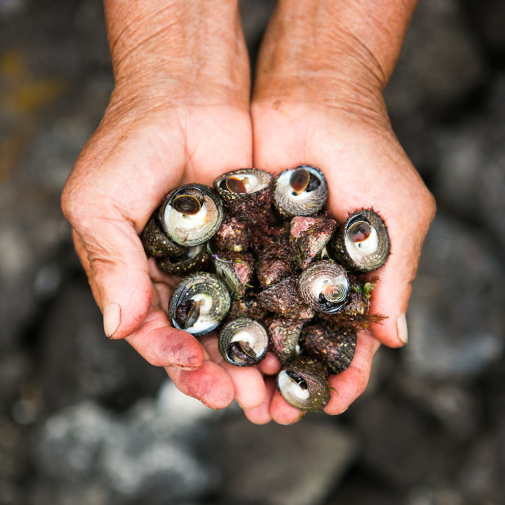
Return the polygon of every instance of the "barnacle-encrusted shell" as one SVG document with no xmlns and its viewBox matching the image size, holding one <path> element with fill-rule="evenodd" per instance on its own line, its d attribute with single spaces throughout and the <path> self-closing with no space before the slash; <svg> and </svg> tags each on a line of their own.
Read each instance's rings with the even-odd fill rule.
<svg viewBox="0 0 505 505">
<path fill-rule="evenodd" d="M 312 217 L 296 216 L 291 220 L 290 227 L 290 236 L 297 254 L 299 264 L 302 269 L 307 267 L 310 262 L 321 255 L 323 250 L 335 231 L 337 224 L 335 220 L 327 217 Z"/>
<path fill-rule="evenodd" d="M 330 374 L 338 374 L 345 370 L 350 364 L 354 356 L 356 344 L 356 332 L 342 330 L 336 333 L 326 325 L 320 323 L 318 324 L 310 324 L 304 327 L 301 333 L 299 340 L 300 345 L 306 353 L 323 363 Z"/>
<path fill-rule="evenodd" d="M 223 220 L 221 226 L 212 239 L 213 246 L 218 250 L 238 253 L 248 251 L 250 234 L 247 224 L 232 216 L 226 215 Z"/>
<path fill-rule="evenodd" d="M 297 281 L 295 275 L 285 279 L 259 293 L 256 298 L 259 305 L 270 311 L 285 317 L 291 318 L 308 320 L 315 316 L 314 309 L 305 302 L 300 296 L 296 288 Z"/>
<path fill-rule="evenodd" d="M 363 209 L 354 213 L 350 216 L 340 232 L 336 235 L 332 241 L 332 254 L 338 262 L 350 269 L 362 272 L 368 272 L 373 271 L 379 268 L 384 264 L 388 257 L 390 248 L 390 244 L 387 229 L 381 217 L 372 210 Z"/>
<path fill-rule="evenodd" d="M 244 168 L 225 173 L 215 179 L 213 184 L 214 188 L 223 201 L 225 206 L 229 209 L 232 215 L 248 222 L 256 221 L 259 214 L 263 214 L 269 209 L 272 198 L 272 194 L 271 187 L 273 179 L 271 174 L 263 170 L 252 168 Z"/>
<path fill-rule="evenodd" d="M 249 366 L 259 363 L 264 357 L 268 348 L 268 335 L 264 327 L 256 321 L 246 318 L 241 318 L 233 321 L 224 326 L 219 335 L 219 351 L 226 361 L 237 366 Z"/>
<path fill-rule="evenodd" d="M 313 359 L 303 356 L 289 362 L 279 373 L 277 377 L 277 386 L 281 394 L 286 401 L 295 408 L 306 411 L 317 411 L 323 409 L 330 399 L 330 393 L 329 386 L 326 379 L 326 374 L 322 365 Z"/>
<path fill-rule="evenodd" d="M 194 246 L 208 241 L 220 227 L 223 218 L 223 214 L 221 202 L 211 188 L 200 184 L 187 184 L 170 193 L 166 198 L 160 208 L 159 219 L 164 232 L 176 243 L 186 246 Z"/>
<path fill-rule="evenodd" d="M 176 275 L 181 275 L 200 270 L 208 260 L 209 257 L 204 243 L 196 246 L 185 248 L 182 255 L 172 256 L 168 256 L 161 258 L 156 258 L 156 262 L 159 268 L 166 273 Z"/>
<path fill-rule="evenodd" d="M 196 336 L 202 335 L 215 329 L 227 315 L 231 304 L 231 298 L 225 283 L 215 275 L 203 272 L 199 272 L 181 280 L 172 293 L 169 304 L 169 316 L 173 326 L 178 329 L 182 329 Z"/>
<path fill-rule="evenodd" d="M 300 354 L 300 350 L 298 342 L 301 331 L 305 321 L 303 320 L 288 318 L 279 318 L 281 317 L 272 319 L 267 328 L 270 339 L 270 345 L 272 350 L 282 363 L 286 363 Z"/>
<path fill-rule="evenodd" d="M 186 250 L 186 248 L 170 240 L 160 227 L 157 218 L 157 212 L 151 216 L 151 217 L 143 231 L 141 236 L 141 240 L 145 251 L 148 256 L 156 257 L 175 256 L 180 256 L 184 254 Z"/>
<path fill-rule="evenodd" d="M 349 287 L 349 282 L 345 270 L 341 266 L 330 260 L 323 260 L 312 263 L 304 270 L 298 280 L 298 290 L 300 295 L 304 302 L 318 312 L 330 314 L 339 311 L 342 307 L 347 299 Z"/>
<path fill-rule="evenodd" d="M 274 182 L 274 186 L 273 199 L 275 206 L 282 215 L 286 217 L 301 216 L 309 216 L 318 213 L 325 205 L 328 195 L 328 189 L 326 180 L 322 172 L 318 169 L 309 165 L 302 165 L 294 169 L 286 169 L 275 177 Z"/>
<path fill-rule="evenodd" d="M 233 297 L 237 299 L 243 296 L 251 280 L 254 270 L 254 262 L 252 256 L 248 254 L 218 253 L 213 253 L 212 248 L 208 247 L 211 254 L 211 261 L 214 267 L 215 273 L 224 280 Z"/>
</svg>

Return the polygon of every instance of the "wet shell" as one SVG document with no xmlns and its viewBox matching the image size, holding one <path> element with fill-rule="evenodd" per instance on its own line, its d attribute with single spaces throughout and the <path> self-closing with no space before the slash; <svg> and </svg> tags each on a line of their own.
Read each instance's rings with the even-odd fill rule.
<svg viewBox="0 0 505 505">
<path fill-rule="evenodd" d="M 233 298 L 238 299 L 244 296 L 245 292 L 251 281 L 254 271 L 254 262 L 252 256 L 248 254 L 219 253 L 211 254 L 211 262 L 217 275 L 224 280 Z"/>
<path fill-rule="evenodd" d="M 293 169 L 286 169 L 275 177 L 274 184 L 273 200 L 276 208 L 284 217 L 303 216 L 310 216 L 319 212 L 325 205 L 328 195 L 328 188 L 326 180 L 322 172 L 318 169 L 309 165 L 302 165 Z"/>
<path fill-rule="evenodd" d="M 221 226 L 212 239 L 212 244 L 217 250 L 240 253 L 241 252 L 246 252 L 249 247 L 249 240 L 250 234 L 247 224 L 234 217 L 225 216 Z"/>
<path fill-rule="evenodd" d="M 172 241 L 184 246 L 193 246 L 201 244 L 209 240 L 220 227 L 223 217 L 222 204 L 216 194 L 207 186 L 199 184 L 188 184 L 174 191 L 167 196 L 160 208 L 159 219 L 163 230 Z"/>
<path fill-rule="evenodd" d="M 310 264 L 308 268 L 302 272 L 298 280 L 298 291 L 303 301 L 317 312 L 331 314 L 339 311 L 344 305 L 347 299 L 349 290 L 349 282 L 344 268 L 332 261 L 328 260 L 322 260 Z"/>
<path fill-rule="evenodd" d="M 153 257 L 180 256 L 184 254 L 186 250 L 185 247 L 175 243 L 166 235 L 158 224 L 157 213 L 152 215 L 141 235 L 141 241 L 144 247 L 146 254 Z"/>
<path fill-rule="evenodd" d="M 237 366 L 249 366 L 259 363 L 264 357 L 268 348 L 268 336 L 264 327 L 258 322 L 251 319 L 241 318 L 233 321 L 224 326 L 219 335 L 219 349 L 221 354 L 226 361 Z"/>
<path fill-rule="evenodd" d="M 171 296 L 169 304 L 169 316 L 173 326 L 186 331 L 196 336 L 205 334 L 215 329 L 227 315 L 231 304 L 231 298 L 225 283 L 215 275 L 203 272 L 199 272 L 183 279 L 178 283 Z"/>
<path fill-rule="evenodd" d="M 328 327 L 322 324 L 309 324 L 303 328 L 299 339 L 300 347 L 308 354 L 324 364 L 327 371 L 331 374 L 338 374 L 345 370 L 350 364 L 354 356 L 356 344 L 356 333 L 351 331 L 344 331 L 334 332 Z"/>
<path fill-rule="evenodd" d="M 330 391 L 323 365 L 312 359 L 304 356 L 302 356 L 292 361 L 281 370 L 277 377 L 277 386 L 282 396 L 288 403 L 294 407 L 304 411 L 318 411 L 324 408 L 330 399 Z"/>
<path fill-rule="evenodd" d="M 307 267 L 316 257 L 320 257 L 323 250 L 335 231 L 337 225 L 336 221 L 330 218 L 320 217 L 312 217 L 296 216 L 291 220 L 290 229 L 290 234 L 293 245 L 298 257 L 298 263 L 302 269 Z"/>
<path fill-rule="evenodd" d="M 259 215 L 264 215 L 269 208 L 272 200 L 272 185 L 273 179 L 271 174 L 263 170 L 252 168 L 245 168 L 231 171 L 216 178 L 213 184 L 215 190 L 222 199 L 225 206 L 233 216 L 248 222 L 256 221 Z"/>
<path fill-rule="evenodd" d="M 340 232 L 333 237 L 331 248 L 331 255 L 340 263 L 352 270 L 363 272 L 368 272 L 376 270 L 382 266 L 386 261 L 388 257 L 390 249 L 390 244 L 388 232 L 384 222 L 378 214 L 371 210 L 362 209 L 356 212 L 350 216 Z"/>
<path fill-rule="evenodd" d="M 279 282 L 259 293 L 256 298 L 259 305 L 270 311 L 288 318 L 301 319 L 305 320 L 310 319 L 314 316 L 314 310 L 304 302 L 298 293 L 296 287 L 297 282 L 295 275 Z"/>
<path fill-rule="evenodd" d="M 184 248 L 184 254 L 177 256 L 169 256 L 161 258 L 156 258 L 156 262 L 159 268 L 166 273 L 176 275 L 180 275 L 187 274 L 191 272 L 195 272 L 203 268 L 209 257 L 204 243 L 193 247 Z"/>
<path fill-rule="evenodd" d="M 305 321 L 301 320 L 284 318 L 274 318 L 270 323 L 267 328 L 270 339 L 270 346 L 272 350 L 282 363 L 286 363 L 300 354 L 300 350 L 298 340 Z"/>
</svg>

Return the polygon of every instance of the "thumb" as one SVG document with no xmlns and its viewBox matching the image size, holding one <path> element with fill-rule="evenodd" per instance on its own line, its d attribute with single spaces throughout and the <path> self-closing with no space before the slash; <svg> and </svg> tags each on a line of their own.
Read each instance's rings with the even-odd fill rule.
<svg viewBox="0 0 505 505">
<path fill-rule="evenodd" d="M 140 327 L 148 314 L 152 298 L 152 285 L 148 272 L 147 260 L 141 243 L 132 225 L 126 221 L 116 220 L 108 218 L 94 218 L 92 234 L 85 228 L 76 228 L 74 235 L 76 250 L 87 274 L 95 299 L 103 314 L 104 322 L 104 331 L 109 338 L 122 338 L 132 333 Z"/>
</svg>

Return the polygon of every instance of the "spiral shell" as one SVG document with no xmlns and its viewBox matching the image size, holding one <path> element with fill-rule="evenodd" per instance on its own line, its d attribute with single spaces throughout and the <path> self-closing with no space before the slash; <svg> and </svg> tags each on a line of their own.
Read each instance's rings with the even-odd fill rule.
<svg viewBox="0 0 505 505">
<path fill-rule="evenodd" d="M 227 315 L 231 304 L 231 297 L 224 282 L 213 274 L 199 272 L 183 279 L 178 283 L 171 296 L 169 304 L 169 316 L 173 326 L 186 331 L 196 336 L 205 334 L 215 329 Z"/>
<path fill-rule="evenodd" d="M 315 167 L 308 165 L 302 165 L 293 169 L 287 169 L 277 175 L 274 181 L 273 201 L 276 208 L 284 217 L 303 216 L 310 216 L 319 212 L 325 205 L 328 195 L 328 188 L 326 180 L 322 172 Z"/>
<path fill-rule="evenodd" d="M 269 209 L 272 198 L 272 193 L 271 188 L 273 179 L 271 174 L 263 170 L 252 168 L 244 168 L 231 171 L 224 174 L 215 179 L 213 185 L 215 190 L 222 199 L 224 204 L 233 216 L 240 218 L 247 222 L 256 221 L 259 214 L 263 214 Z"/>
<path fill-rule="evenodd" d="M 156 262 L 159 268 L 166 273 L 174 275 L 180 275 L 187 274 L 191 272 L 195 272 L 203 268 L 203 267 L 209 258 L 206 248 L 204 244 L 200 244 L 192 247 L 184 248 L 183 254 L 179 255 L 172 255 L 161 258 L 156 258 Z"/>
<path fill-rule="evenodd" d="M 158 258 L 169 256 L 183 256 L 186 251 L 185 247 L 175 243 L 163 232 L 158 222 L 157 213 L 156 213 L 151 216 L 141 235 L 141 241 L 147 255 Z"/>
<path fill-rule="evenodd" d="M 349 282 L 344 268 L 332 261 L 328 260 L 322 260 L 311 264 L 307 269 L 303 271 L 298 281 L 298 291 L 303 301 L 317 312 L 329 314 L 339 311 L 345 303 L 348 295 L 349 287 Z"/>
<path fill-rule="evenodd" d="M 281 370 L 277 377 L 277 386 L 282 396 L 288 403 L 294 407 L 304 411 L 317 411 L 323 409 L 330 399 L 330 391 L 323 366 L 313 359 L 303 356 L 292 361 Z"/>
<path fill-rule="evenodd" d="M 223 217 L 221 201 L 209 187 L 199 184 L 187 184 L 170 193 L 165 199 L 160 208 L 159 219 L 163 230 L 172 241 L 184 246 L 193 246 L 201 244 L 209 240 L 220 227 Z"/>
<path fill-rule="evenodd" d="M 264 357 L 268 348 L 268 335 L 264 327 L 256 321 L 246 318 L 241 318 L 233 321 L 224 326 L 219 335 L 219 349 L 221 354 L 226 361 L 237 366 L 249 366 L 259 363 Z"/>
<path fill-rule="evenodd" d="M 376 270 L 384 264 L 389 256 L 390 246 L 389 236 L 384 222 L 380 216 L 372 210 L 363 209 L 355 212 L 348 219 L 340 232 L 332 238 L 331 251 L 331 255 L 340 263 L 350 269 L 361 272 L 368 272 Z"/>
</svg>

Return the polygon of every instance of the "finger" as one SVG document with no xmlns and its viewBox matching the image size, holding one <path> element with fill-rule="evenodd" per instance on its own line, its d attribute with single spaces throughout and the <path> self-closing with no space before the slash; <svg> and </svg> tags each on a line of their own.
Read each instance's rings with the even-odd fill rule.
<svg viewBox="0 0 505 505">
<path fill-rule="evenodd" d="M 142 245 L 132 226 L 120 219 L 114 220 L 99 218 L 94 221 L 95 234 L 79 234 L 76 243 L 76 250 L 87 274 L 97 303 L 102 311 L 104 319 L 104 330 L 107 336 L 114 338 L 122 338 L 132 333 L 138 329 L 147 315 L 152 299 L 152 286 L 149 275 L 147 261 Z"/>
<path fill-rule="evenodd" d="M 272 417 L 270 413 L 270 406 L 275 390 L 275 379 L 271 378 L 266 378 L 265 383 L 266 393 L 263 402 L 259 405 L 250 409 L 244 410 L 244 414 L 249 421 L 255 424 L 261 425 L 266 424 L 272 420 Z"/>
<path fill-rule="evenodd" d="M 202 343 L 209 354 L 210 358 L 226 372 L 232 381 L 234 388 L 235 399 L 243 409 L 248 409 L 256 407 L 263 402 L 266 394 L 266 390 L 263 376 L 256 366 L 239 367 L 226 362 L 219 352 L 218 345 L 218 340 L 215 336 L 202 339 Z"/>
<path fill-rule="evenodd" d="M 340 414 L 346 410 L 352 402 L 361 395 L 368 385 L 373 359 L 375 354 L 380 346 L 379 340 L 364 332 L 359 332 L 354 357 L 349 367 L 338 375 L 330 376 L 328 382 L 331 389 L 331 397 L 329 402 L 323 410 L 330 415 Z"/>
<path fill-rule="evenodd" d="M 273 375 L 279 372 L 281 368 L 281 364 L 275 354 L 271 352 L 267 352 L 265 357 L 258 365 L 259 370 L 266 375 Z"/>
<path fill-rule="evenodd" d="M 171 367 L 165 368 L 168 374 L 180 391 L 187 395 L 199 400 L 207 406 L 214 409 L 221 409 L 227 407 L 234 400 L 234 386 L 229 376 L 220 366 L 213 362 L 206 360 L 198 370 L 192 371 L 183 370 L 180 368 Z"/>
<path fill-rule="evenodd" d="M 202 366 L 204 359 L 204 352 L 202 347 L 198 341 L 191 335 L 184 331 L 173 328 L 169 324 L 166 315 L 160 308 L 151 310 L 140 328 L 126 337 L 129 344 L 143 357 L 150 363 L 155 366 L 167 367 L 174 366 L 190 369 L 196 369 Z"/>
<path fill-rule="evenodd" d="M 270 411 L 272 418 L 275 422 L 279 424 L 286 425 L 292 424 L 300 420 L 304 416 L 304 412 L 297 409 L 286 402 L 278 390 L 275 390 L 272 399 L 270 406 Z"/>
</svg>

